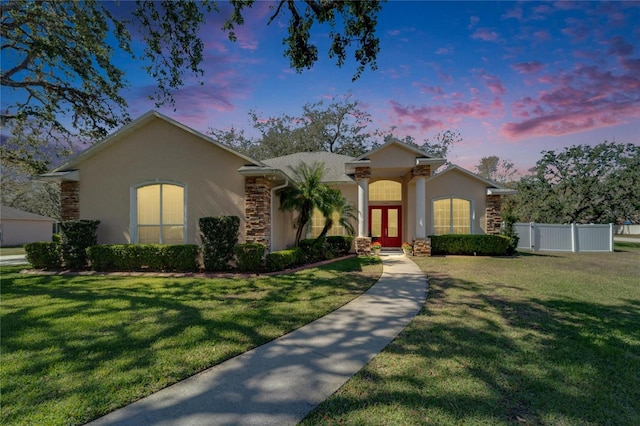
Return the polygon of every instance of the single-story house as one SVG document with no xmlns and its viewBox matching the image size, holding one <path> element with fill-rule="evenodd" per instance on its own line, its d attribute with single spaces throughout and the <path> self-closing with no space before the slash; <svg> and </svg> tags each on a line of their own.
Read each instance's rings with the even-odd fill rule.
<svg viewBox="0 0 640 426">
<path fill-rule="evenodd" d="M 97 219 L 101 221 L 98 231 L 98 240 L 100 244 L 145 243 L 197 243 L 199 239 L 199 217 L 233 215 L 241 218 L 240 241 L 264 243 L 271 251 L 283 249 L 294 244 L 293 213 L 279 210 L 278 189 L 295 184 L 291 168 L 303 163 L 323 162 L 326 169 L 324 182 L 336 188 L 357 208 L 356 249 L 367 250 L 373 238 L 387 247 L 398 247 L 405 241 L 415 241 L 419 248 L 430 234 L 462 233 L 491 234 L 500 232 L 500 198 L 511 191 L 457 166 L 451 166 L 439 173 L 434 173 L 446 160 L 433 157 L 417 148 L 396 141 L 390 142 L 356 158 L 327 152 L 306 152 L 260 161 L 248 157 L 158 112 L 150 111 L 41 178 L 60 181 L 63 219 Z M 315 214 L 307 231 L 309 238 L 317 235 L 325 224 L 320 214 Z M 340 235 L 344 230 L 336 224 L 329 235 Z"/>
<path fill-rule="evenodd" d="M 56 222 L 56 219 L 24 211 L 14 208 L 6 206 L 0 206 L 0 244 L 3 246 L 17 246 L 32 242 L 43 241 L 52 241 L 53 227 Z"/>
</svg>

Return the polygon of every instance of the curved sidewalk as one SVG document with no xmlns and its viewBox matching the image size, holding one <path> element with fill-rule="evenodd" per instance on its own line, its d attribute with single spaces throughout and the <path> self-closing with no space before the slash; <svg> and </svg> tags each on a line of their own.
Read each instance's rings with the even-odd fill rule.
<svg viewBox="0 0 640 426">
<path fill-rule="evenodd" d="M 337 390 L 399 334 L 421 309 L 426 297 L 426 278 L 420 269 L 404 255 L 383 255 L 383 273 L 379 281 L 365 293 L 339 309 L 286 335 L 229 360 L 109 414 L 94 421 L 89 425 L 136 425 L 293 425 L 300 421 L 314 408 Z"/>
</svg>

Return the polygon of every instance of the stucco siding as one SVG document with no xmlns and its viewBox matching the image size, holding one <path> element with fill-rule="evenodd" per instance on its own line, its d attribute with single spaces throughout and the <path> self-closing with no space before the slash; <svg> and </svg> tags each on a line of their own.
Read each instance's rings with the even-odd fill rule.
<svg viewBox="0 0 640 426">
<path fill-rule="evenodd" d="M 394 145 L 370 155 L 370 167 L 373 169 L 379 169 L 403 167 L 413 167 L 416 162 L 416 153 L 410 151 L 399 146 Z"/>
<path fill-rule="evenodd" d="M 445 197 L 452 197 L 466 199 L 471 201 L 472 215 L 472 232 L 476 234 L 483 234 L 485 230 L 486 185 L 482 182 L 456 170 L 452 170 L 429 180 L 426 185 L 427 215 L 427 233 L 433 234 L 432 205 L 433 200 Z"/>
<path fill-rule="evenodd" d="M 244 236 L 244 178 L 237 171 L 246 161 L 182 129 L 157 118 L 80 164 L 80 218 L 102 220 L 98 230 L 98 240 L 100 244 L 129 243 L 133 241 L 130 233 L 131 189 L 143 184 L 157 182 L 170 182 L 184 185 L 186 193 L 187 243 L 195 243 L 199 241 L 197 225 L 200 217 L 223 215 L 235 215 L 241 218 L 240 236 Z"/>
</svg>

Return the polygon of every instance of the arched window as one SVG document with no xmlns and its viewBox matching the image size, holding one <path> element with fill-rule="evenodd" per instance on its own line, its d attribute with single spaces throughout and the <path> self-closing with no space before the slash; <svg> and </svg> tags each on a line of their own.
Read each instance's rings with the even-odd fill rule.
<svg viewBox="0 0 640 426">
<path fill-rule="evenodd" d="M 166 183 L 159 183 L 137 187 L 134 191 L 135 199 L 133 205 L 136 209 L 133 215 L 134 221 L 133 237 L 134 242 L 144 244 L 185 244 L 185 208 L 184 187 L 176 184 Z"/>
<path fill-rule="evenodd" d="M 401 183 L 389 180 L 381 180 L 371 183 L 369 186 L 369 201 L 402 201 L 402 185 Z"/>
<path fill-rule="evenodd" d="M 468 200 L 450 197 L 433 201 L 433 231 L 435 235 L 446 234 L 471 234 L 471 202 Z"/>
</svg>

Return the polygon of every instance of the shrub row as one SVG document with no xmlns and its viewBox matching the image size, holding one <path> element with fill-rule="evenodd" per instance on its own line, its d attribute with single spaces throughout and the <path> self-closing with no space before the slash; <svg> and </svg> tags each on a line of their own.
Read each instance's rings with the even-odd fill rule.
<svg viewBox="0 0 640 426">
<path fill-rule="evenodd" d="M 264 253 L 266 249 L 265 245 L 257 243 L 247 243 L 236 245 L 235 250 L 238 270 L 242 272 L 257 272 L 261 270 L 263 261 Z"/>
<path fill-rule="evenodd" d="M 125 245 L 95 245 L 87 249 L 87 256 L 93 269 L 97 271 L 163 271 L 196 272 L 199 268 L 199 247 L 195 245 L 168 245 L 146 244 L 127 244 Z"/>
<path fill-rule="evenodd" d="M 218 216 L 216 217 L 204 217 L 199 219 L 200 230 L 203 247 L 203 253 L 204 267 L 206 271 L 221 271 L 229 269 L 229 263 L 232 259 L 234 254 L 234 250 L 238 242 L 238 237 L 240 222 L 240 218 L 236 216 Z"/>
<path fill-rule="evenodd" d="M 304 264 L 306 257 L 302 248 L 298 247 L 268 253 L 266 257 L 266 269 L 269 271 L 279 271 L 295 267 Z"/>
<path fill-rule="evenodd" d="M 55 270 L 60 270 L 62 267 L 62 259 L 60 247 L 60 244 L 56 242 L 33 242 L 25 244 L 24 245 L 27 260 L 35 269 Z"/>
<path fill-rule="evenodd" d="M 87 265 L 86 249 L 97 244 L 97 230 L 100 220 L 70 220 L 61 223 L 61 251 L 64 266 L 71 269 L 84 269 Z"/>
<path fill-rule="evenodd" d="M 465 235 L 438 235 L 430 236 L 431 240 L 431 251 L 432 255 L 470 255 L 499 256 L 506 255 L 510 244 L 510 239 L 501 235 Z"/>
</svg>

